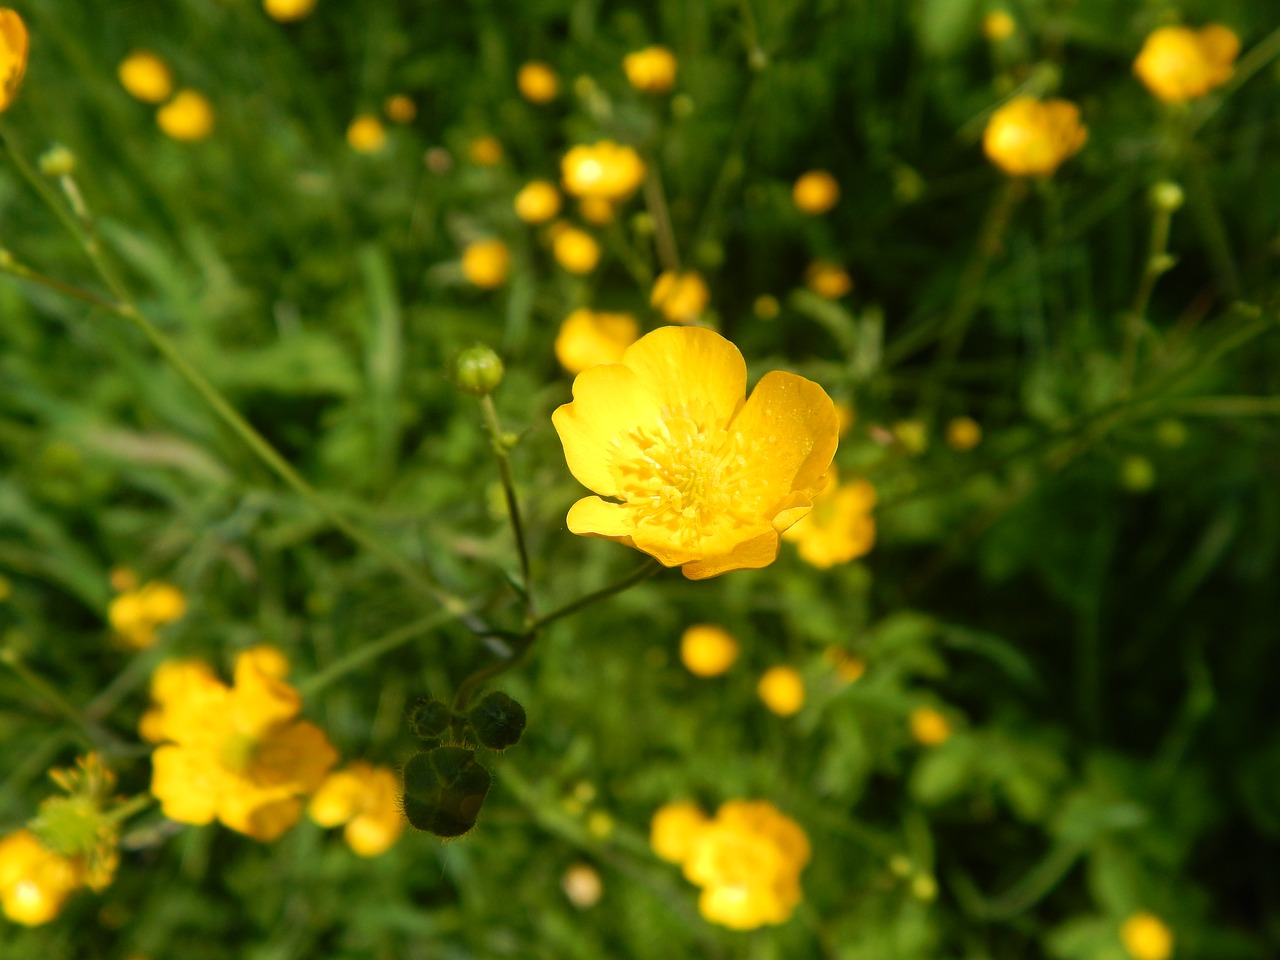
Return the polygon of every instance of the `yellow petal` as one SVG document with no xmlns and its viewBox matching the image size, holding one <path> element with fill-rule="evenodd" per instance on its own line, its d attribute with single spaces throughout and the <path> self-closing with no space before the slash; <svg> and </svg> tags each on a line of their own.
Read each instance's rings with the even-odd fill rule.
<svg viewBox="0 0 1280 960">
<path fill-rule="evenodd" d="M 661 407 L 687 411 L 699 417 L 708 407 L 712 409 L 719 424 L 724 424 L 741 408 L 746 386 L 746 365 L 740 352 L 735 345 L 715 332 L 704 328 L 667 326 L 653 331 L 631 345 L 624 355 L 622 363 L 637 374 Z"/>
<path fill-rule="evenodd" d="M 296 793 L 310 793 L 317 789 L 338 758 L 336 752 L 321 729 L 307 721 L 299 721 L 272 732 L 257 745 L 249 775 L 254 784 L 261 787 L 287 787 Z"/>
<path fill-rule="evenodd" d="M 234 796 L 220 810 L 219 819 L 226 826 L 261 842 L 269 842 L 276 839 L 297 822 L 301 815 L 302 801 L 298 798 L 271 799 L 264 802 L 256 802 L 253 793 Z"/>
<path fill-rule="evenodd" d="M 201 751 L 195 751 L 172 745 L 159 747 L 152 756 L 153 770 L 151 792 L 160 802 L 163 813 L 171 819 L 183 823 L 202 825 L 212 822 L 215 816 L 225 777 L 215 758 Z"/>
<path fill-rule="evenodd" d="M 597 497 L 586 497 L 578 501 L 571 507 L 566 521 L 569 530 L 574 534 L 599 537 L 621 541 L 633 546 L 631 542 L 632 524 L 625 505 L 612 503 Z"/>
<path fill-rule="evenodd" d="M 571 472 L 580 483 L 602 496 L 618 496 L 610 465 L 617 455 L 631 459 L 639 454 L 629 434 L 640 426 L 656 423 L 660 414 L 660 408 L 653 395 L 633 370 L 622 364 L 603 364 L 584 371 L 576 377 L 573 386 L 573 401 L 558 408 L 551 417 L 563 445 L 567 464 Z"/>
<path fill-rule="evenodd" d="M 268 729 L 294 717 L 301 710 L 301 699 L 296 690 L 281 679 L 288 663 L 279 652 L 270 647 L 260 647 L 243 652 L 237 659 L 234 675 L 234 687 L 229 705 L 231 721 L 237 729 L 255 736 Z"/>
<path fill-rule="evenodd" d="M 710 553 L 705 550 L 701 560 L 684 564 L 682 571 L 686 578 L 693 580 L 707 579 L 728 571 L 742 569 L 758 569 L 769 565 L 776 559 L 780 544 L 780 537 L 776 531 L 771 530 L 744 542 L 738 543 L 723 553 Z"/>
</svg>

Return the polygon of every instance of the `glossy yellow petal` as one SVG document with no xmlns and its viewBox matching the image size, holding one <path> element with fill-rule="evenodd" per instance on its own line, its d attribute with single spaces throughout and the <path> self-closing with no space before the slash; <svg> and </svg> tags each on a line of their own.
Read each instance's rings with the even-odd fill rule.
<svg viewBox="0 0 1280 960">
<path fill-rule="evenodd" d="M 286 787 L 297 793 L 310 793 L 317 789 L 339 757 L 321 729 L 307 721 L 299 721 L 272 732 L 258 744 L 248 774 L 252 782 L 259 787 Z"/>
<path fill-rule="evenodd" d="M 24 77 L 28 60 L 29 42 L 28 32 L 23 20 L 15 11 L 8 9 L 0 9 L 0 112 L 4 111 L 11 104 Z"/>
<path fill-rule="evenodd" d="M 261 842 L 271 842 L 280 836 L 300 819 L 302 808 L 301 798 L 287 797 L 254 802 L 255 798 L 249 794 L 238 794 L 227 801 L 220 810 L 219 819 L 226 826 Z"/>
<path fill-rule="evenodd" d="M 622 364 L 602 364 L 584 371 L 576 377 L 573 386 L 573 401 L 560 407 L 553 413 L 552 420 L 562 442 L 569 470 L 579 482 L 602 496 L 618 496 L 611 465 L 615 458 L 639 456 L 631 434 L 638 426 L 657 423 L 660 417 L 660 406 L 649 388 L 631 368 Z"/>
<path fill-rule="evenodd" d="M 777 558 L 781 539 L 776 531 L 770 530 L 749 540 L 734 545 L 725 553 L 708 553 L 701 560 L 684 564 L 682 571 L 687 578 L 697 580 L 713 577 L 728 571 L 740 569 L 758 569 L 769 565 Z"/>
<path fill-rule="evenodd" d="M 598 537 L 623 541 L 631 545 L 631 533 L 634 527 L 628 513 L 626 505 L 609 502 L 593 496 L 580 499 L 571 507 L 566 521 L 568 529 L 574 534 Z"/>
<path fill-rule="evenodd" d="M 718 426 L 726 423 L 742 406 L 746 383 L 746 365 L 740 351 L 728 340 L 711 330 L 700 328 L 661 327 L 629 346 L 621 363 L 633 370 L 650 391 L 660 406 L 702 417 L 707 409 L 713 411 Z"/>
<path fill-rule="evenodd" d="M 176 822 L 200 825 L 210 823 L 215 818 L 226 775 L 214 757 L 202 752 L 171 745 L 159 747 L 152 756 L 152 776 L 151 793 L 160 801 L 163 814 Z"/>
<path fill-rule="evenodd" d="M 231 721 L 236 729 L 255 736 L 297 715 L 301 708 L 301 699 L 297 691 L 281 679 L 288 663 L 279 652 L 271 648 L 259 647 L 242 653 L 237 659 L 234 677 L 234 686 L 229 707 Z"/>
</svg>

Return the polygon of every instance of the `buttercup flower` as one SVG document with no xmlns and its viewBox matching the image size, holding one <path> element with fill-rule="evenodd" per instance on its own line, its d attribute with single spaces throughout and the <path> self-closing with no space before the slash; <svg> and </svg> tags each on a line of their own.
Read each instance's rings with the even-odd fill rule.
<svg viewBox="0 0 1280 960">
<path fill-rule="evenodd" d="M 633 148 L 604 140 L 591 145 L 581 145 L 571 148 L 561 160 L 562 181 L 566 191 L 577 197 L 597 197 L 613 202 L 620 202 L 630 197 L 639 187 L 644 180 L 645 166 Z"/>
<path fill-rule="evenodd" d="M 348 143 L 351 148 L 362 153 L 375 153 L 381 150 L 386 144 L 387 136 L 385 127 L 377 117 L 369 114 L 363 114 L 353 119 L 347 128 L 346 137 Z"/>
<path fill-rule="evenodd" d="M 129 94 L 143 102 L 157 104 L 164 102 L 171 95 L 173 84 L 172 74 L 168 66 L 158 55 L 146 50 L 136 50 L 121 62 L 117 71 L 120 82 Z"/>
<path fill-rule="evenodd" d="M 555 231 L 552 241 L 553 254 L 559 266 L 572 273 L 582 275 L 592 272 L 598 264 L 601 254 L 599 244 L 590 234 L 576 227 L 562 225 L 562 228 Z"/>
<path fill-rule="evenodd" d="M 140 730 L 147 739 L 163 742 L 154 752 L 151 790 L 166 816 L 181 823 L 206 824 L 216 819 L 232 829 L 264 842 L 275 839 L 296 822 L 302 811 L 302 798 L 318 787 L 338 757 L 323 732 L 313 724 L 296 719 L 302 705 L 298 692 L 283 680 L 289 666 L 282 654 L 270 647 L 259 647 L 240 653 L 235 666 L 233 687 L 227 687 L 204 665 L 188 661 L 162 665 L 153 677 L 151 695 L 157 707 L 143 718 Z"/>
<path fill-rule="evenodd" d="M 808 214 L 819 215 L 828 212 L 838 203 L 840 196 L 840 188 L 838 183 L 830 173 L 824 170 L 814 170 L 802 174 L 793 185 L 793 201 L 798 209 Z"/>
<path fill-rule="evenodd" d="M 521 65 L 517 75 L 517 85 L 522 97 L 535 104 L 545 104 L 555 99 L 559 93 L 559 79 L 554 70 L 545 62 L 531 61 Z"/>
<path fill-rule="evenodd" d="M 1151 93 L 1163 101 L 1177 103 L 1201 97 L 1231 78 L 1235 59 L 1240 49 L 1240 41 L 1232 31 L 1219 24 L 1210 24 L 1197 31 L 1179 25 L 1158 28 L 1148 36 L 1133 66 L 1134 72 Z"/>
<path fill-rule="evenodd" d="M 561 206 L 561 198 L 559 192 L 552 183 L 542 180 L 535 180 L 525 185 L 517 194 L 514 200 L 514 209 L 518 217 L 523 221 L 530 224 L 539 224 L 549 221 L 557 215 Z"/>
<path fill-rule="evenodd" d="M 800 557 L 817 568 L 824 569 L 850 561 L 869 552 L 874 544 L 876 528 L 871 512 L 876 502 L 876 491 L 868 481 L 861 479 L 839 486 L 833 470 L 828 488 L 816 498 L 813 510 L 784 533 L 784 538 L 797 544 Z"/>
<path fill-rule="evenodd" d="M 125 647 L 138 650 L 151 646 L 155 641 L 158 628 L 181 618 L 186 613 L 186 598 L 177 587 L 162 581 L 153 581 L 139 588 L 126 590 L 111 600 L 108 609 L 108 620 L 116 636 Z"/>
<path fill-rule="evenodd" d="M 982 437 L 982 430 L 980 425 L 970 417 L 960 416 L 949 421 L 946 430 L 946 443 L 953 449 L 961 452 L 965 452 L 973 449 L 980 444 Z"/>
<path fill-rule="evenodd" d="M 601 363 L 616 363 L 621 361 L 626 350 L 639 336 L 639 325 L 634 318 L 625 314 L 601 313 L 580 309 L 572 312 L 563 322 L 555 342 L 556 357 L 566 371 L 574 375 Z"/>
<path fill-rule="evenodd" d="M 72 859 L 60 855 L 43 845 L 30 830 L 22 829 L 0 840 L 0 908 L 9 919 L 27 926 L 35 926 L 49 922 L 57 916 L 69 895 L 81 885 L 80 872 Z"/>
<path fill-rule="evenodd" d="M 853 683 L 860 679 L 866 673 L 866 665 L 865 661 L 836 646 L 829 646 L 824 650 L 823 659 L 832 666 L 838 678 L 844 683 Z"/>
<path fill-rule="evenodd" d="M 717 676 L 726 672 L 737 658 L 739 651 L 737 641 L 723 628 L 705 623 L 688 627 L 682 634 L 680 648 L 681 661 L 690 672 L 701 677 Z"/>
<path fill-rule="evenodd" d="M 1041 101 L 1029 96 L 1020 96 L 1011 100 L 993 113 L 984 132 L 983 145 L 987 157 L 1004 172 L 1013 176 L 1050 176 L 1062 162 L 1081 150 L 1087 138 L 1087 130 L 1080 122 L 1078 109 L 1073 103 L 1060 99 Z"/>
<path fill-rule="evenodd" d="M 798 671 L 788 666 L 780 665 L 769 668 L 761 677 L 757 685 L 757 693 L 761 700 L 770 711 L 780 716 L 787 717 L 797 714 L 803 707 L 807 695 L 803 679 Z"/>
<path fill-rule="evenodd" d="M 404 94 L 395 94 L 386 98 L 383 106 L 385 115 L 393 122 L 403 125 L 411 123 L 417 117 L 417 107 L 412 98 Z"/>
<path fill-rule="evenodd" d="M 405 823 L 399 804 L 400 785 L 394 771 L 356 761 L 344 769 L 330 774 L 320 786 L 309 803 L 308 814 L 313 821 L 326 828 L 344 825 L 344 838 L 352 850 L 360 856 L 373 857 L 390 848 L 401 834 Z"/>
<path fill-rule="evenodd" d="M 781 532 L 806 513 L 822 486 L 836 447 L 837 423 L 834 404 L 819 385 L 786 371 L 766 374 L 745 402 L 746 364 L 736 347 L 710 329 L 670 326 L 653 331 L 630 346 L 619 363 L 599 365 L 579 373 L 573 385 L 574 400 L 552 414 L 572 474 L 597 495 L 581 499 L 570 509 L 566 524 L 573 533 L 616 540 L 653 556 L 668 567 L 680 566 L 689 579 L 703 579 L 731 570 L 764 567 L 777 557 Z"/>
<path fill-rule="evenodd" d="M 157 122 L 163 132 L 175 140 L 190 142 L 202 140 L 211 134 L 214 124 L 214 116 L 212 106 L 206 97 L 196 91 L 185 89 L 178 92 L 169 103 L 159 109 L 156 116 Z"/>
<path fill-rule="evenodd" d="M 982 31 L 985 38 L 992 43 L 998 43 L 1011 37 L 1016 31 L 1016 21 L 1006 10 L 994 10 L 985 15 L 982 22 Z"/>
<path fill-rule="evenodd" d="M 472 243 L 465 248 L 462 258 L 462 271 L 467 280 L 476 286 L 487 289 L 499 288 L 505 281 L 510 267 L 510 254 L 505 244 L 499 240 L 485 240 Z"/>
<path fill-rule="evenodd" d="M 0 112 L 5 111 L 13 101 L 24 76 L 28 60 L 29 38 L 25 23 L 16 11 L 0 7 Z"/>
<path fill-rule="evenodd" d="M 928 747 L 938 746 L 944 743 L 950 738 L 952 731 L 951 724 L 941 712 L 931 707 L 917 707 L 910 713 L 909 723 L 912 736 L 920 745 Z"/>
<path fill-rule="evenodd" d="M 806 283 L 812 291 L 827 299 L 838 299 L 849 293 L 853 287 L 853 282 L 846 270 L 834 263 L 820 260 L 811 264 L 806 271 Z"/>
<path fill-rule="evenodd" d="M 697 804 L 686 801 L 665 804 L 656 811 L 651 821 L 650 834 L 650 844 L 656 856 L 673 863 L 682 863 L 690 854 L 697 836 L 709 825 L 710 821 Z"/>
<path fill-rule="evenodd" d="M 650 304 L 658 309 L 670 323 L 695 324 L 709 304 L 710 295 L 705 282 L 700 274 L 694 271 L 679 273 L 672 271 L 663 271 L 656 280 L 650 296 Z"/>
<path fill-rule="evenodd" d="M 1120 928 L 1120 937 L 1126 951 L 1134 960 L 1167 960 L 1172 956 L 1174 943 L 1172 931 L 1160 918 L 1148 912 L 1138 912 L 1128 917 Z"/>
<path fill-rule="evenodd" d="M 501 144 L 495 137 L 486 135 L 478 138 L 471 142 L 468 152 L 472 162 L 480 166 L 497 166 L 503 160 L 503 149 Z"/>
<path fill-rule="evenodd" d="M 631 86 L 640 92 L 652 94 L 668 93 L 674 87 L 677 71 L 677 61 L 672 51 L 665 47 L 654 45 L 626 55 L 623 62 L 624 71 Z"/>
<path fill-rule="evenodd" d="M 264 9 L 270 17 L 280 22 L 289 22 L 302 19 L 311 13 L 316 4 L 316 0 L 264 0 Z"/>
</svg>

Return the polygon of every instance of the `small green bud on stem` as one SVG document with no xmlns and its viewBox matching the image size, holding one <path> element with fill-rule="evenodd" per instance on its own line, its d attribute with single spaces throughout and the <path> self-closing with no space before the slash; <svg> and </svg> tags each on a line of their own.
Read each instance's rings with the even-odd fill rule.
<svg viewBox="0 0 1280 960">
<path fill-rule="evenodd" d="M 503 750 L 517 743 L 521 737 L 526 725 L 526 712 L 520 704 L 505 693 L 495 691 L 488 694 L 468 712 L 468 721 L 479 743 L 488 749 Z"/>
<path fill-rule="evenodd" d="M 491 348 L 482 344 L 477 344 L 462 351 L 458 356 L 454 364 L 455 381 L 458 387 L 464 391 L 479 396 L 490 394 L 502 381 L 505 371 L 503 362 Z"/>
</svg>

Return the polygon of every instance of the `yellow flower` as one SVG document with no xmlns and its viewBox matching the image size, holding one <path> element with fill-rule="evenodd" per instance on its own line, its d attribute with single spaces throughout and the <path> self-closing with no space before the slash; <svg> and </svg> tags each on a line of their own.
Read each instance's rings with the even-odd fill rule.
<svg viewBox="0 0 1280 960">
<path fill-rule="evenodd" d="M 634 318 L 625 314 L 601 313 L 580 309 L 572 312 L 563 322 L 555 342 L 556 357 L 566 371 L 574 375 L 599 364 L 620 362 L 627 348 L 638 338 L 639 326 Z"/>
<path fill-rule="evenodd" d="M 830 173 L 824 170 L 814 170 L 802 174 L 794 183 L 792 192 L 794 205 L 803 212 L 814 215 L 824 214 L 830 210 L 838 203 L 840 196 L 840 188 L 838 183 Z"/>
<path fill-rule="evenodd" d="M 346 138 L 350 147 L 358 152 L 371 154 L 379 151 L 385 146 L 387 139 L 385 127 L 377 117 L 365 113 L 353 119 L 347 129 Z"/>
<path fill-rule="evenodd" d="M 776 297 L 768 294 L 764 294 L 757 297 L 753 303 L 753 313 L 762 320 L 774 320 L 780 314 L 781 306 Z"/>
<path fill-rule="evenodd" d="M 557 215 L 561 206 L 561 198 L 559 192 L 551 182 L 542 180 L 528 182 L 517 194 L 514 201 L 514 207 L 517 217 L 528 224 L 539 224 L 549 221 Z"/>
<path fill-rule="evenodd" d="M 495 137 L 487 135 L 476 138 L 469 146 L 469 156 L 472 162 L 480 166 L 496 166 L 501 163 L 504 155 L 502 145 Z"/>
<path fill-rule="evenodd" d="M 800 557 L 818 569 L 827 569 L 837 564 L 848 562 L 869 552 L 874 545 L 876 528 L 871 512 L 876 502 L 876 491 L 868 481 L 861 479 L 842 485 L 837 484 L 836 473 L 832 471 L 827 489 L 816 498 L 813 510 L 784 533 L 784 538 L 797 544 Z"/>
<path fill-rule="evenodd" d="M 613 204 L 605 198 L 596 196 L 588 196 L 580 199 L 578 205 L 579 212 L 584 220 L 598 226 L 605 226 L 612 222 L 616 212 Z"/>
<path fill-rule="evenodd" d="M 1050 176 L 1062 162 L 1081 150 L 1087 138 L 1087 129 L 1080 123 L 1078 107 L 1067 101 L 1058 99 L 1042 101 L 1026 95 L 1011 100 L 993 113 L 986 127 L 983 138 L 984 151 L 989 159 L 1004 172 L 1013 176 Z"/>
<path fill-rule="evenodd" d="M 815 261 L 806 270 L 806 282 L 812 291 L 827 299 L 838 299 L 849 293 L 853 287 L 853 282 L 848 273 L 840 265 L 827 261 Z"/>
<path fill-rule="evenodd" d="M 370 857 L 378 855 L 391 847 L 401 834 L 404 824 L 399 798 L 400 790 L 398 779 L 392 770 L 355 761 L 344 769 L 330 774 L 320 786 L 310 801 L 307 814 L 315 823 L 327 828 L 345 824 L 344 837 L 351 849 L 360 856 Z"/>
<path fill-rule="evenodd" d="M 1201 97 L 1230 79 L 1233 73 L 1233 63 L 1240 50 L 1240 41 L 1232 31 L 1219 24 L 1210 24 L 1197 31 L 1179 25 L 1158 28 L 1148 36 L 1133 66 L 1134 72 L 1150 92 L 1163 101 L 1177 103 Z"/>
<path fill-rule="evenodd" d="M 171 71 L 167 65 L 158 55 L 146 50 L 138 50 L 133 52 L 120 63 L 117 71 L 120 82 L 129 94 L 139 100 L 147 103 L 158 104 L 168 99 L 172 91 L 173 83 Z"/>
<path fill-rule="evenodd" d="M 692 271 L 680 273 L 665 270 L 657 279 L 651 292 L 650 303 L 661 312 L 667 320 L 674 323 L 691 324 L 698 320 L 709 304 L 710 294 L 705 282 L 699 273 Z"/>
<path fill-rule="evenodd" d="M 45 847 L 30 830 L 22 829 L 0 840 L 0 908 L 9 919 L 27 926 L 45 924 L 57 916 L 69 894 L 81 885 L 81 874 L 74 861 Z"/>
<path fill-rule="evenodd" d="M 192 142 L 202 140 L 210 135 L 214 126 L 214 116 L 212 106 L 206 97 L 196 91 L 185 89 L 179 91 L 170 101 L 157 112 L 157 122 L 162 131 L 173 139 L 186 142 Z"/>
<path fill-rule="evenodd" d="M 613 202 L 620 202 L 628 198 L 640 187 L 645 175 L 645 167 L 637 152 L 631 147 L 604 140 L 591 145 L 581 145 L 571 148 L 561 160 L 562 181 L 566 191 L 577 197 L 597 197 Z"/>
<path fill-rule="evenodd" d="M 954 418 L 948 423 L 946 431 L 946 441 L 949 446 L 956 451 L 965 452 L 973 449 L 981 443 L 982 437 L 982 431 L 980 425 L 970 417 L 961 416 Z"/>
<path fill-rule="evenodd" d="M 625 55 L 623 63 L 624 71 L 631 86 L 640 92 L 652 94 L 668 93 L 674 86 L 677 72 L 677 62 L 673 53 L 666 47 L 655 45 Z"/>
<path fill-rule="evenodd" d="M 866 673 L 866 662 L 860 658 L 852 655 L 838 647 L 830 646 L 824 652 L 824 658 L 834 669 L 838 678 L 845 683 L 853 683 L 860 679 Z"/>
<path fill-rule="evenodd" d="M 839 424 L 839 436 L 844 437 L 856 422 L 857 418 L 856 412 L 852 405 L 846 402 L 841 402 L 836 404 L 837 413 Z"/>
<path fill-rule="evenodd" d="M 147 648 L 154 643 L 157 628 L 179 619 L 186 613 L 186 597 L 177 587 L 162 581 L 154 581 L 134 590 L 128 590 L 113 598 L 108 607 L 108 620 L 118 638 L 125 647 L 137 650 Z"/>
<path fill-rule="evenodd" d="M 401 125 L 405 125 L 413 122 L 417 115 L 417 107 L 413 99 L 404 94 L 395 94 L 386 98 L 383 105 L 385 114 L 391 121 Z"/>
<path fill-rule="evenodd" d="M 788 717 L 797 714 L 804 706 L 806 695 L 804 681 L 798 671 L 791 667 L 782 665 L 769 668 L 761 677 L 757 686 L 757 694 L 768 709 L 779 716 Z"/>
<path fill-rule="evenodd" d="M 1016 21 L 1006 10 L 995 10 L 985 15 L 982 24 L 982 31 L 986 39 L 993 43 L 1001 42 L 1011 37 L 1016 31 Z"/>
<path fill-rule="evenodd" d="M 682 634 L 680 649 L 681 661 L 690 672 L 701 677 L 711 677 L 721 675 L 729 669 L 739 654 L 738 642 L 724 629 L 715 625 L 700 624 L 688 627 Z"/>
<path fill-rule="evenodd" d="M 502 285 L 506 280 L 510 264 L 510 256 L 506 246 L 501 240 L 486 240 L 471 243 L 465 248 L 462 258 L 462 271 L 467 280 L 476 286 L 487 289 L 493 289 Z"/>
<path fill-rule="evenodd" d="M 0 9 L 0 112 L 5 111 L 12 103 L 24 76 L 28 60 L 29 40 L 26 25 L 18 13 L 10 9 Z"/>
<path fill-rule="evenodd" d="M 928 427 L 922 420 L 916 419 L 896 421 L 892 426 L 892 434 L 899 444 L 911 455 L 919 455 L 926 451 L 929 445 Z"/>
<path fill-rule="evenodd" d="M 274 840 L 297 821 L 302 811 L 302 797 L 316 790 L 337 758 L 323 731 L 308 722 L 295 719 L 301 708 L 300 694 L 283 680 L 289 666 L 281 653 L 267 646 L 240 653 L 235 666 L 233 686 L 229 688 L 200 667 L 186 662 L 156 671 L 151 692 L 157 709 L 143 718 L 142 731 L 150 738 L 164 741 L 154 752 L 151 790 L 166 816 L 181 823 L 206 824 L 216 819 L 226 826 L 261 841 Z"/>
<path fill-rule="evenodd" d="M 711 823 L 698 805 L 687 801 L 667 803 L 656 811 L 651 821 L 650 832 L 650 845 L 656 856 L 673 863 L 683 863 L 690 853 L 697 837 Z"/>
<path fill-rule="evenodd" d="M 942 713 L 932 707 L 917 707 L 910 713 L 909 723 L 912 736 L 920 745 L 928 747 L 939 746 L 950 738 L 952 731 L 950 723 Z"/>
<path fill-rule="evenodd" d="M 517 85 L 522 97 L 535 104 L 547 104 L 559 95 L 559 78 L 553 69 L 545 62 L 531 61 L 521 65 L 517 75 Z"/>
<path fill-rule="evenodd" d="M 281 22 L 290 22 L 302 19 L 312 12 L 316 4 L 316 0 L 264 0 L 263 6 L 266 12 L 271 18 Z"/>
<path fill-rule="evenodd" d="M 555 232 L 552 242 L 553 255 L 562 268 L 574 274 L 584 275 L 593 271 L 598 264 L 601 254 L 599 244 L 590 234 L 576 227 L 566 226 Z"/>
<path fill-rule="evenodd" d="M 810 509 L 835 451 L 837 426 L 834 404 L 819 385 L 788 372 L 768 372 L 745 402 L 746 368 L 735 345 L 705 328 L 668 326 L 653 331 L 629 347 L 620 363 L 595 366 L 576 376 L 572 400 L 552 414 L 572 474 L 597 495 L 580 499 L 568 512 L 567 527 L 576 534 L 614 539 L 651 555 L 668 567 L 681 566 L 686 577 L 699 580 L 731 570 L 764 567 L 776 559 L 781 533 Z"/>
<path fill-rule="evenodd" d="M 1138 912 L 1128 917 L 1121 926 L 1120 937 L 1126 951 L 1134 960 L 1167 960 L 1172 955 L 1174 943 L 1172 931 L 1160 918 L 1148 912 Z"/>
</svg>

